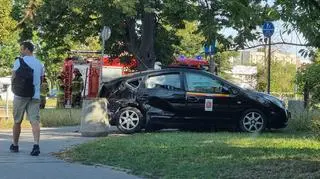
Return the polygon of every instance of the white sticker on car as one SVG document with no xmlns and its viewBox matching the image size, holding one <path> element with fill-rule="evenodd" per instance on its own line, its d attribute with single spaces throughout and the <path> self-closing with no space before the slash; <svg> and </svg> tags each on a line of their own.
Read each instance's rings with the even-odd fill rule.
<svg viewBox="0 0 320 179">
<path fill-rule="evenodd" d="M 213 99 L 205 99 L 205 111 L 213 111 Z"/>
</svg>

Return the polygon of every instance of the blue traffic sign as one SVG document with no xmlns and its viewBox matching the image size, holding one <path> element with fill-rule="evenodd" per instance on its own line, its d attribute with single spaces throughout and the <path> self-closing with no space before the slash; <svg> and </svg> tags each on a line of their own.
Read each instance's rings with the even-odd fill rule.
<svg viewBox="0 0 320 179">
<path fill-rule="evenodd" d="M 205 54 L 209 54 L 210 49 L 208 45 L 205 45 L 204 48 Z"/>
<path fill-rule="evenodd" d="M 270 37 L 272 36 L 274 32 L 274 28 L 275 28 L 272 22 L 268 21 L 266 21 L 265 23 L 264 21 L 263 28 L 263 33 L 265 37 Z"/>
<path fill-rule="evenodd" d="M 212 45 L 207 45 L 209 44 L 204 45 L 204 51 L 206 55 L 209 55 L 207 54 L 212 55 L 215 53 L 216 45 L 216 41 L 214 41 L 213 40 Z"/>
</svg>

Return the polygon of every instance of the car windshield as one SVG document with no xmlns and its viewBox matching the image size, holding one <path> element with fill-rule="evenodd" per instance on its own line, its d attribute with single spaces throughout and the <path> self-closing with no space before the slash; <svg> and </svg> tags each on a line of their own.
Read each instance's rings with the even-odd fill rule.
<svg viewBox="0 0 320 179">
<path fill-rule="evenodd" d="M 209 71 L 204 71 L 204 73 L 208 74 L 212 76 L 213 76 L 221 81 L 225 84 L 229 85 L 229 86 L 237 88 L 241 90 L 247 90 L 244 88 L 240 85 L 231 81 L 228 81 L 222 78 L 212 74 L 213 73 L 207 72 Z"/>
</svg>

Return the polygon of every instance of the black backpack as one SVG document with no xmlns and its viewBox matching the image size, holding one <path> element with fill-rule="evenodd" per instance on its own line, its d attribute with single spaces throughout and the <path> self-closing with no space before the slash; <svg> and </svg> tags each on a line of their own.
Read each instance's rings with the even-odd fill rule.
<svg viewBox="0 0 320 179">
<path fill-rule="evenodd" d="M 33 69 L 26 64 L 23 58 L 19 57 L 18 58 L 20 63 L 20 67 L 15 71 L 15 75 L 12 80 L 12 91 L 16 96 L 25 97 L 33 97 L 35 92 L 35 88 L 33 82 Z"/>
</svg>

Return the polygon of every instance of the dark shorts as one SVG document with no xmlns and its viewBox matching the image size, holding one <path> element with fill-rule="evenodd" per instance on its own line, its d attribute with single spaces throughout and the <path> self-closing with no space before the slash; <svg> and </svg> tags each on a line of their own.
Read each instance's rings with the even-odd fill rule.
<svg viewBox="0 0 320 179">
<path fill-rule="evenodd" d="M 23 97 L 16 96 L 14 97 L 13 106 L 13 114 L 15 123 L 20 123 L 23 119 L 25 111 L 27 115 L 27 118 L 30 122 L 35 121 L 40 121 L 40 100 L 38 99 L 27 98 Z"/>
</svg>

